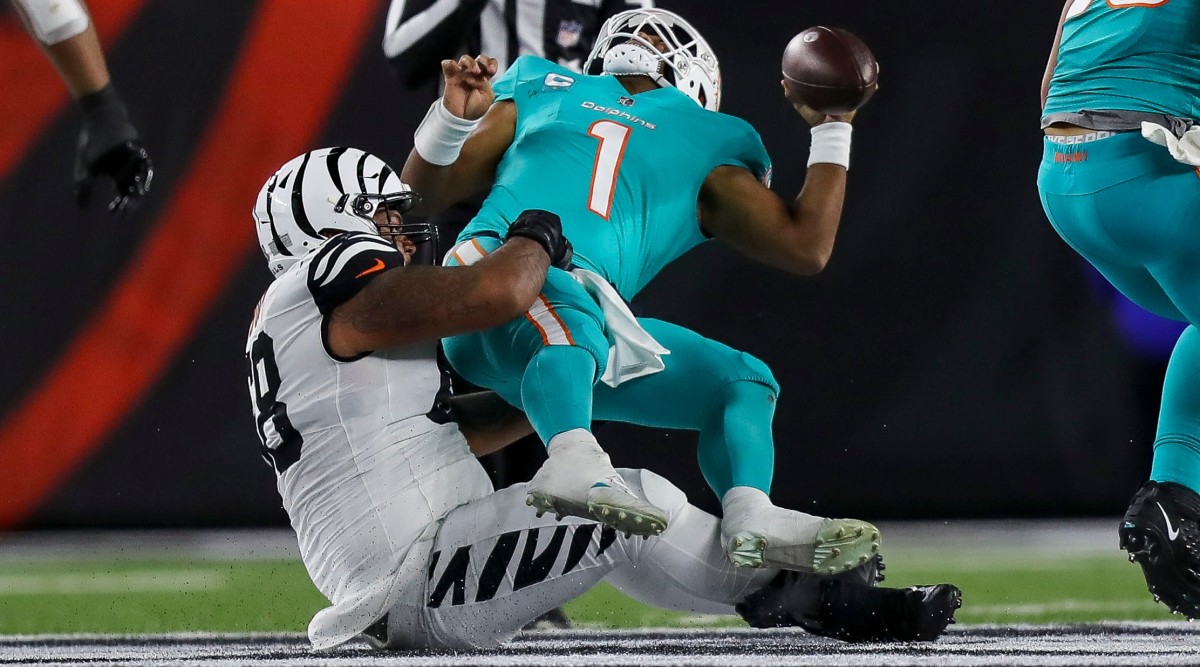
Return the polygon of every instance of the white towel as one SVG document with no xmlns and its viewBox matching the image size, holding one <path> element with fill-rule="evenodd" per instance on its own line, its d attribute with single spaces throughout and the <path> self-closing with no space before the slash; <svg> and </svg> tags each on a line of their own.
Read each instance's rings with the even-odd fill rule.
<svg viewBox="0 0 1200 667">
<path fill-rule="evenodd" d="M 671 353 L 643 329 L 616 290 L 598 274 L 581 268 L 574 268 L 570 273 L 600 305 L 606 320 L 606 336 L 610 346 L 607 369 L 601 379 L 607 385 L 615 387 L 628 380 L 662 371 L 666 367 L 661 357 Z"/>
<path fill-rule="evenodd" d="M 1194 126 L 1187 130 L 1181 138 L 1175 136 L 1168 128 L 1149 122 L 1141 122 L 1141 129 L 1142 136 L 1153 143 L 1166 147 L 1174 159 L 1182 163 L 1196 167 L 1200 167 L 1200 125 Z"/>
</svg>

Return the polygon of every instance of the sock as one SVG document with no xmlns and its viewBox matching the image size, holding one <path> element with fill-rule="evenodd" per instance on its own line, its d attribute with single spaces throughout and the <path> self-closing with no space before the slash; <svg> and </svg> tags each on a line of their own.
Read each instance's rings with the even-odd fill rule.
<svg viewBox="0 0 1200 667">
<path fill-rule="evenodd" d="M 756 488 L 744 486 L 735 486 L 722 495 L 721 502 L 723 513 L 727 514 L 733 509 L 763 506 L 771 506 L 772 503 L 766 493 Z"/>
<path fill-rule="evenodd" d="M 1150 479 L 1159 482 L 1175 482 L 1200 493 L 1200 333 L 1194 325 L 1184 330 L 1173 351 L 1164 380 L 1163 394 L 1154 449 L 1154 455 Z"/>
<path fill-rule="evenodd" d="M 744 486 L 757 489 L 765 494 L 769 493 L 773 475 L 774 451 L 772 425 L 777 393 L 770 387 L 754 381 L 738 381 L 728 384 L 724 392 L 724 405 L 700 431 L 698 457 L 701 470 L 706 480 L 720 498 L 734 486 Z"/>
<path fill-rule="evenodd" d="M 534 429 L 545 444 L 556 435 L 576 429 L 590 429 L 592 418 L 592 392 L 597 372 L 597 365 L 591 353 L 581 348 L 570 346 L 546 346 L 535 354 L 527 366 L 522 379 L 521 392 L 522 405 Z"/>
</svg>

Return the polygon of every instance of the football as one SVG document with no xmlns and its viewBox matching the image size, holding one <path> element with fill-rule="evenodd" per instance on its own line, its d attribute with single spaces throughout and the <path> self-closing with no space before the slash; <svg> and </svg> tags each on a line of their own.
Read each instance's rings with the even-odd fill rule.
<svg viewBox="0 0 1200 667">
<path fill-rule="evenodd" d="M 784 85 L 790 99 L 800 101 L 818 112 L 830 115 L 846 114 L 864 105 L 878 87 L 878 63 L 866 44 L 851 32 L 838 28 L 815 26 L 802 31 L 791 40 L 785 49 L 782 60 L 782 70 Z"/>
</svg>

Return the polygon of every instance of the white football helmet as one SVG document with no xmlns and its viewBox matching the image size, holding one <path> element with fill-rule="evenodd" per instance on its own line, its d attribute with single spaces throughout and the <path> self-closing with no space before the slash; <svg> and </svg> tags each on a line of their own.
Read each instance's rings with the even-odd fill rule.
<svg viewBox="0 0 1200 667">
<path fill-rule="evenodd" d="M 661 86 L 674 86 L 692 98 L 705 109 L 715 111 L 719 109 L 721 82 L 719 64 L 714 52 L 698 31 L 678 15 L 664 9 L 648 8 L 630 10 L 614 15 L 602 25 L 593 48 L 584 66 L 584 71 L 590 74 L 629 75 L 649 75 Z M 642 34 L 660 38 L 666 48 L 662 52 Z"/>
<path fill-rule="evenodd" d="M 418 246 L 418 257 L 436 257 L 436 232 L 434 226 L 424 223 L 376 224 L 372 216 L 382 206 L 404 214 L 420 199 L 382 159 L 356 148 L 334 147 L 314 150 L 288 161 L 266 181 L 259 193 L 253 212 L 259 244 L 274 276 L 280 274 L 327 238 L 326 230 L 369 233 L 382 236 L 392 241 L 395 236 L 406 235 Z M 421 245 L 434 245 L 423 253 Z"/>
</svg>

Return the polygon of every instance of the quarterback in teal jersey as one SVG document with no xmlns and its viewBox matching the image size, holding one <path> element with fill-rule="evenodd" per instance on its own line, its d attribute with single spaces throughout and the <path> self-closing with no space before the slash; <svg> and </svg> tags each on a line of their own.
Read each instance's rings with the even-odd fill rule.
<svg viewBox="0 0 1200 667">
<path fill-rule="evenodd" d="M 1135 494 L 1119 530 L 1121 545 L 1142 568 L 1151 593 L 1175 612 L 1200 619 L 1200 428 L 1200 263 L 1200 126 L 1200 0 L 1069 0 L 1065 5 L 1042 87 L 1044 147 L 1038 183 L 1044 210 L 1058 233 L 1128 298 L 1153 313 L 1189 324 L 1175 345 L 1165 378 L 1150 478 Z"/>
<path fill-rule="evenodd" d="M 775 507 L 768 498 L 773 472 L 772 418 L 779 388 L 769 368 L 758 359 L 663 321 L 633 317 L 625 303 L 668 263 L 713 236 L 757 260 L 801 275 L 821 271 L 829 257 L 840 220 L 849 158 L 851 119 L 826 117 L 792 102 L 813 128 L 810 164 L 802 194 L 787 202 L 769 190 L 770 162 L 758 134 L 745 121 L 719 113 L 720 79 L 717 59 L 701 36 L 684 19 L 663 10 L 633 10 L 615 16 L 603 25 L 591 58 L 597 75 L 580 75 L 534 57 L 519 58 L 493 86 L 489 80 L 494 64 L 485 56 L 442 62 L 447 93 L 429 109 L 403 171 L 404 179 L 424 193 L 424 211 L 438 210 L 480 190 L 488 197 L 446 262 L 467 265 L 492 251 L 518 213 L 533 208 L 558 216 L 575 249 L 574 269 L 550 271 L 538 302 L 523 317 L 491 331 L 444 340 L 446 355 L 457 372 L 525 410 L 550 455 L 530 484 L 528 501 L 540 510 L 589 517 L 628 532 L 652 536 L 663 529 L 667 517 L 651 498 L 639 497 L 623 486 L 589 429 L 593 418 L 699 431 L 700 468 L 723 504 L 722 537 L 732 562 L 746 566 L 770 565 L 826 573 L 843 572 L 871 559 L 879 547 L 879 530 L 863 521 L 819 517 Z"/>
</svg>

